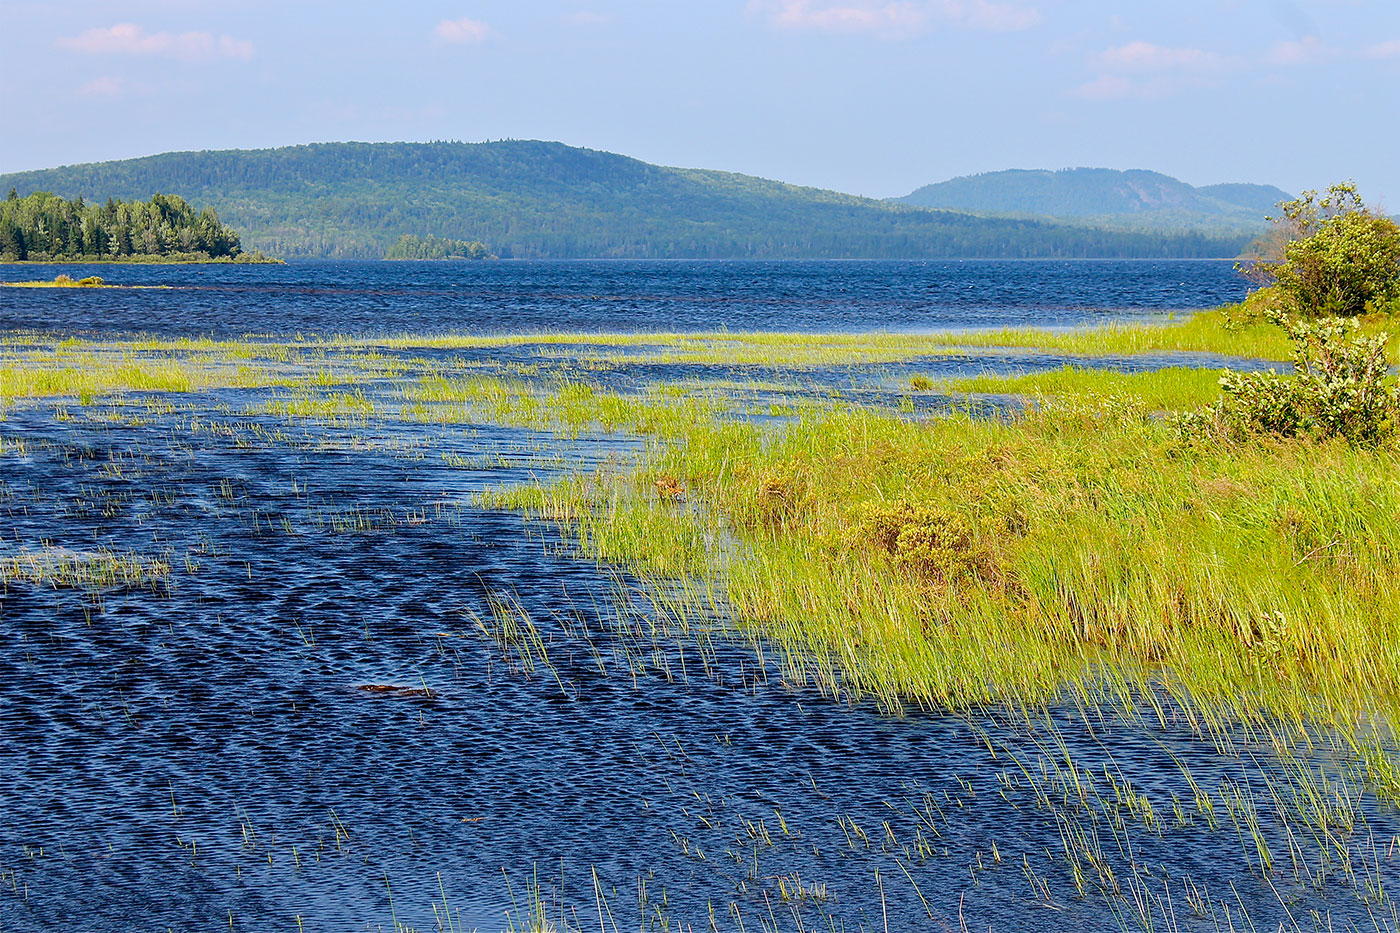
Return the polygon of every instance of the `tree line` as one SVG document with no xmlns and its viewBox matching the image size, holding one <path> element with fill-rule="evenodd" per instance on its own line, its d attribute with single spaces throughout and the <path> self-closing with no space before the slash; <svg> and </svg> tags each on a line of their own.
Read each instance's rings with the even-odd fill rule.
<svg viewBox="0 0 1400 933">
<path fill-rule="evenodd" d="M 476 260 L 493 258 L 485 244 L 479 241 L 465 241 L 448 238 L 441 238 L 431 235 L 425 237 L 405 234 L 401 236 L 388 250 L 384 258 L 388 260 Z"/>
<path fill-rule="evenodd" d="M 104 203 L 86 203 L 81 195 L 71 200 L 41 190 L 22 198 L 13 187 L 0 206 L 0 261 L 98 261 L 156 257 L 192 259 L 234 259 L 242 253 L 238 232 L 221 222 L 212 206 L 198 212 L 180 196 L 156 194 L 148 201 L 121 201 L 110 198 Z"/>
</svg>

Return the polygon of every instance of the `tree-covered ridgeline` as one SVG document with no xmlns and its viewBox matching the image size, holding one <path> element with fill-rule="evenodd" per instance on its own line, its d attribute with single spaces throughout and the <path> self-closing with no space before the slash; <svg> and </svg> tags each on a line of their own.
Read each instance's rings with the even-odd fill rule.
<svg viewBox="0 0 1400 933">
<path fill-rule="evenodd" d="M 389 249 L 384 258 L 390 260 L 477 260 L 493 258 L 485 244 L 479 241 L 466 241 L 438 237 L 431 235 L 427 237 L 404 234 Z"/>
<path fill-rule="evenodd" d="M 71 200 L 41 190 L 21 198 L 14 188 L 0 205 L 0 261 L 104 261 L 158 258 L 173 260 L 236 259 L 243 255 L 238 232 L 221 222 L 212 206 L 198 212 L 180 196 L 156 194 L 148 201 L 121 201 L 110 198 L 104 203 L 86 203 L 81 195 Z"/>
<path fill-rule="evenodd" d="M 1251 236 L 1126 231 L 926 209 L 726 172 L 657 166 L 619 155 L 546 142 L 513 140 L 488 143 L 327 143 L 262 150 L 183 152 L 0 176 L 0 191 L 15 184 L 21 192 L 44 190 L 71 196 L 96 191 L 137 199 L 157 190 L 176 190 L 199 203 L 213 206 L 242 232 L 244 244 L 286 258 L 381 259 L 405 232 L 484 242 L 502 258 L 873 259 L 1026 258 L 1235 258 Z"/>
</svg>

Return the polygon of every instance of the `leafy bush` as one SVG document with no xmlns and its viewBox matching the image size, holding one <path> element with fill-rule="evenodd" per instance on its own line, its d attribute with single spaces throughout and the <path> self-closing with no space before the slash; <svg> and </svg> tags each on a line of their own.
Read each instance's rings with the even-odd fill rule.
<svg viewBox="0 0 1400 933">
<path fill-rule="evenodd" d="M 1178 418 L 1177 426 L 1184 438 L 1195 439 L 1209 436 L 1239 438 L 1266 433 L 1286 437 L 1310 436 L 1319 438 L 1340 437 L 1360 446 L 1377 446 L 1394 439 L 1400 418 L 1400 394 L 1390 376 L 1386 350 L 1389 334 L 1369 336 L 1355 333 L 1355 325 L 1349 321 L 1290 319 L 1276 313 L 1273 320 L 1286 329 L 1295 346 L 1294 373 L 1228 373 L 1220 380 L 1225 399 L 1218 404 Z"/>
<path fill-rule="evenodd" d="M 1353 183 L 1333 185 L 1319 201 L 1316 191 L 1306 191 L 1299 199 L 1281 204 L 1283 215 L 1274 219 L 1273 243 L 1264 249 L 1265 256 L 1243 270 L 1257 281 L 1274 284 L 1286 310 L 1298 315 L 1355 317 L 1370 312 L 1392 310 L 1400 299 L 1400 227 L 1392 220 L 1365 207 Z"/>
<path fill-rule="evenodd" d="M 890 557 L 894 565 L 912 571 L 916 576 L 944 584 L 991 569 L 989 557 L 978 543 L 971 525 L 965 517 L 944 509 L 912 504 L 902 499 L 888 505 L 868 505 L 860 536 L 872 547 Z"/>
</svg>

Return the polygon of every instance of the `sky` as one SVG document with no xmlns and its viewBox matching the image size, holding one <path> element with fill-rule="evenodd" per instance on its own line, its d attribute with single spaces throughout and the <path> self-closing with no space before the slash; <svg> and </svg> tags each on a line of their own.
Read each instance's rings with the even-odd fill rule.
<svg viewBox="0 0 1400 933">
<path fill-rule="evenodd" d="M 896 196 L 949 177 L 1010 168 L 1152 168 L 1197 185 L 1241 181 L 1274 184 L 1294 193 L 1353 178 L 1369 202 L 1400 212 L 1400 0 L 559 0 L 235 0 L 4 0 L 0 7 L 7 68 L 0 90 L 0 172 L 186 150 L 269 147 L 322 141 L 545 139 L 621 153 L 660 164 L 722 169 L 878 197 Z"/>
</svg>

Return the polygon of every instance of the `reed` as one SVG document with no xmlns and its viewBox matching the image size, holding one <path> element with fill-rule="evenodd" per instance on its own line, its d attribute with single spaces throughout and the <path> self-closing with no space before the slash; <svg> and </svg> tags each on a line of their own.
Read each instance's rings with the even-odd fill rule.
<svg viewBox="0 0 1400 933">
<path fill-rule="evenodd" d="M 657 579 L 693 574 L 718 584 L 739 622 L 818 665 L 835 667 L 848 691 L 938 710 L 990 703 L 1041 704 L 1114 672 L 1141 686 L 1164 681 L 1194 706 L 1235 718 L 1317 719 L 1351 731 L 1376 717 L 1396 722 L 1400 588 L 1400 486 L 1396 451 L 1363 451 L 1340 444 L 1283 443 L 1183 449 L 1165 426 L 1129 405 L 1052 407 L 999 422 L 955 416 L 920 424 L 880 411 L 810 409 L 776 432 L 728 419 L 694 419 L 679 437 L 653 439 L 640 465 L 513 496 L 552 518 L 573 523 L 581 546 L 596 557 Z"/>
</svg>

